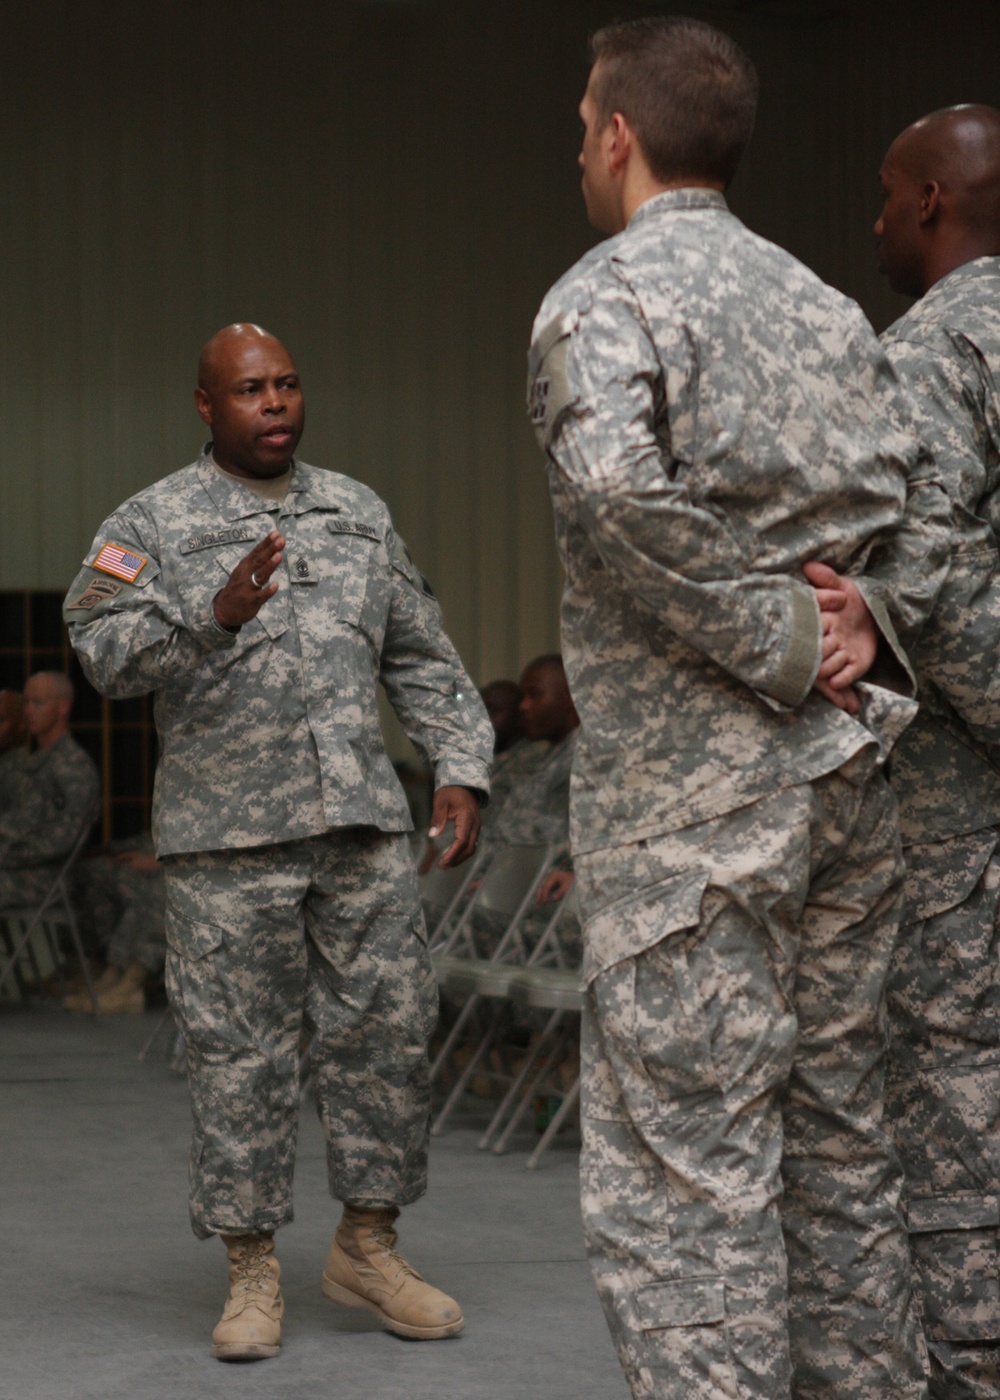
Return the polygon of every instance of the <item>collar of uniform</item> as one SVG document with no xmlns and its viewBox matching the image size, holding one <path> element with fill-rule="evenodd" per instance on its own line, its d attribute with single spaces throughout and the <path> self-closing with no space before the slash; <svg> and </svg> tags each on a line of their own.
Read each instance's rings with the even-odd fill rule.
<svg viewBox="0 0 1000 1400">
<path fill-rule="evenodd" d="M 1000 271 L 1000 256 L 984 256 L 969 261 L 953 269 L 930 288 L 925 296 L 930 297 L 940 289 L 943 293 L 949 291 L 952 287 L 965 281 L 974 281 L 987 277 L 995 277 Z"/>
<path fill-rule="evenodd" d="M 205 445 L 198 463 L 198 470 L 201 483 L 222 517 L 227 520 L 236 520 L 269 513 L 279 506 L 277 502 L 261 496 L 221 472 L 212 461 L 210 454 L 210 445 Z M 293 474 L 289 490 L 293 489 L 297 465 L 293 458 Z"/>
<path fill-rule="evenodd" d="M 336 473 L 296 461 L 283 510 L 285 514 L 299 515 L 315 509 L 327 510 L 336 513 L 344 508 L 343 494 L 338 492 L 338 484 L 342 479 Z"/>
<path fill-rule="evenodd" d="M 664 191 L 648 199 L 635 210 L 627 226 L 631 230 L 647 220 L 656 217 L 662 213 L 685 210 L 710 209 L 728 212 L 728 205 L 722 192 L 712 189 L 700 187 L 687 187 Z"/>
</svg>

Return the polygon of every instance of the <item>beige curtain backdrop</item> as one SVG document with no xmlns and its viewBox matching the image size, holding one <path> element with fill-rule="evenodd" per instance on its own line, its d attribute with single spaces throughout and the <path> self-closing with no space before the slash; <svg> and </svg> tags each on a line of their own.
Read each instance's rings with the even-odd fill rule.
<svg viewBox="0 0 1000 1400">
<path fill-rule="evenodd" d="M 0 452 L 4 501 L 0 588 L 65 588 L 104 513 L 140 487 L 192 459 L 202 441 L 191 398 L 197 349 L 214 330 L 235 319 L 256 319 L 283 339 L 298 359 L 309 403 L 303 458 L 359 476 L 380 492 L 442 601 L 448 626 L 477 682 L 516 672 L 531 655 L 557 647 L 559 577 L 543 470 L 523 412 L 525 353 L 532 317 L 546 286 L 595 240 L 584 220 L 576 164 L 587 33 L 611 15 L 654 13 L 657 7 L 611 0 L 293 0 L 281 7 L 268 0 L 37 0 L 4 13 L 0 168 Z M 878 281 L 871 236 L 880 158 L 891 136 L 925 110 L 961 100 L 999 101 L 998 0 L 873 3 L 735 3 L 678 6 L 722 24 L 746 45 L 762 72 L 759 130 L 731 198 L 737 213 L 859 300 L 880 327 L 903 307 Z"/>
</svg>

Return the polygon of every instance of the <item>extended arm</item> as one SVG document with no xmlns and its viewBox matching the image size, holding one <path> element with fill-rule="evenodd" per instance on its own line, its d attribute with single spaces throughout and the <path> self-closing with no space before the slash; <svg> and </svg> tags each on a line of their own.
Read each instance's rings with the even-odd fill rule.
<svg viewBox="0 0 1000 1400">
<path fill-rule="evenodd" d="M 440 609 L 424 579 L 412 563 L 399 539 L 389 538 L 392 596 L 381 660 L 380 679 L 405 732 L 434 768 L 436 789 L 430 836 L 437 835 L 449 819 L 455 822 L 456 840 L 442 858 L 441 865 L 456 865 L 474 851 L 479 829 L 479 796 L 488 797 L 494 733 L 481 699 L 443 628 Z"/>
</svg>

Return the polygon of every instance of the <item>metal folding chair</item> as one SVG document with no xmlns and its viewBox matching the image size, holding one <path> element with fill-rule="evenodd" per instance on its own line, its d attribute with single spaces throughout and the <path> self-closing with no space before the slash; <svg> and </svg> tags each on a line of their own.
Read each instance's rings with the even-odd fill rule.
<svg viewBox="0 0 1000 1400">
<path fill-rule="evenodd" d="M 511 1004 L 529 1010 L 549 1010 L 549 1017 L 478 1144 L 481 1149 L 490 1148 L 497 1154 L 504 1152 L 511 1135 L 553 1071 L 557 1069 L 576 1032 L 583 1001 L 579 968 L 569 965 L 562 934 L 565 924 L 577 921 L 576 899 L 571 891 L 555 910 L 543 935 L 524 966 L 513 970 L 506 993 Z M 532 1169 L 573 1108 L 579 1095 L 579 1072 L 572 1086 L 563 1094 L 561 1104 L 526 1164 Z"/>
<path fill-rule="evenodd" d="M 434 959 L 439 984 L 447 994 L 466 999 L 430 1070 L 432 1082 L 438 1075 L 483 999 L 504 1001 L 511 975 L 526 961 L 527 951 L 523 935 L 523 920 L 534 901 L 538 887 L 562 848 L 550 846 L 505 846 L 497 849 L 444 946 Z M 503 1023 L 503 1005 L 494 1009 L 486 1029 L 430 1128 L 433 1135 L 440 1133 L 448 1117 L 496 1041 Z M 490 959 L 476 958 L 473 927 L 477 910 L 502 917 L 507 924 Z"/>
<path fill-rule="evenodd" d="M 41 927 L 57 967 L 59 963 L 58 930 L 67 928 L 95 1014 L 97 1014 L 97 998 L 83 946 L 75 913 L 68 892 L 67 877 L 80 855 L 90 834 L 95 818 L 90 812 L 72 848 L 41 901 L 35 905 L 19 905 L 0 908 L 0 924 L 8 954 L 7 962 L 0 968 L 0 987 L 12 975 L 19 982 L 18 964 L 25 953 L 31 964 L 38 969 L 29 941 L 37 928 Z M 19 932 L 11 932 L 15 926 L 19 926 Z"/>
</svg>

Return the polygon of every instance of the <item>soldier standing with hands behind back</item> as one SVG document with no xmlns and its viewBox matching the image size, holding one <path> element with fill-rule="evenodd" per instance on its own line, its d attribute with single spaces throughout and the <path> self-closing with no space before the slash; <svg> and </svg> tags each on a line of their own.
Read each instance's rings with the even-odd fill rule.
<svg viewBox="0 0 1000 1400">
<path fill-rule="evenodd" d="M 277 1354 L 283 1308 L 272 1234 L 292 1218 L 291 1189 L 299 1099 L 298 1054 L 303 1020 L 309 1029 L 318 1103 L 327 1141 L 330 1191 L 345 1207 L 323 1274 L 322 1290 L 336 1301 L 373 1310 L 387 1329 L 418 1340 L 452 1336 L 464 1326 L 460 1305 L 422 1279 L 395 1250 L 398 1209 L 425 1191 L 429 1104 L 427 1045 L 438 1003 L 406 832 L 411 824 L 403 793 L 384 749 L 376 709 L 376 684 L 381 681 L 404 728 L 436 768 L 431 836 L 453 820 L 456 835 L 441 864 L 457 864 L 474 851 L 494 738 L 485 711 L 442 626 L 438 603 L 394 533 L 384 502 L 352 478 L 308 466 L 294 457 L 305 419 L 296 367 L 282 344 L 255 325 L 236 324 L 218 333 L 202 351 L 196 401 L 213 438 L 197 462 L 129 499 L 104 523 L 65 604 L 71 638 L 89 678 L 104 695 L 127 696 L 153 691 L 161 750 L 154 797 L 153 832 L 167 882 L 168 990 L 186 1040 L 195 1123 L 191 1157 L 191 1217 L 197 1236 L 221 1235 L 230 1259 L 230 1295 L 212 1340 L 219 1359 L 250 1360 Z"/>
<path fill-rule="evenodd" d="M 900 1174 L 882 1119 L 885 978 L 898 927 L 901 864 L 895 806 L 878 764 L 915 709 L 911 700 L 873 683 L 847 689 L 877 660 L 872 676 L 904 676 L 890 618 L 907 631 L 925 618 L 944 574 L 950 514 L 889 365 L 860 310 L 738 222 L 723 199 L 752 128 L 758 83 L 750 61 L 728 37 L 699 22 L 675 17 L 611 25 L 592 39 L 594 64 L 581 106 L 583 193 L 591 223 L 612 238 L 587 254 L 546 296 L 535 324 L 530 359 L 530 410 L 545 456 L 564 566 L 563 655 L 582 727 L 571 792 L 571 832 L 584 937 L 582 1206 L 592 1267 L 632 1395 L 667 1400 L 920 1397 L 926 1392 L 899 1201 Z M 881 629 L 866 622 L 869 656 L 855 663 L 830 633 L 802 569 L 817 558 L 858 577 Z"/>
<path fill-rule="evenodd" d="M 875 226 L 881 268 L 893 289 L 919 299 L 881 338 L 890 359 L 919 411 L 921 427 L 953 502 L 953 547 L 948 576 L 911 656 L 921 686 L 921 711 L 894 751 L 892 770 L 906 858 L 906 911 L 889 981 L 890 1045 L 886 1109 L 904 1165 L 906 1212 L 931 1364 L 930 1392 L 938 1400 L 980 1400 L 1000 1394 L 1000 802 L 1000 555 L 996 541 L 1000 514 L 1000 110 L 982 105 L 964 105 L 931 113 L 903 131 L 890 146 L 879 175 L 885 202 Z M 851 586 L 826 575 L 821 600 Z"/>
</svg>

